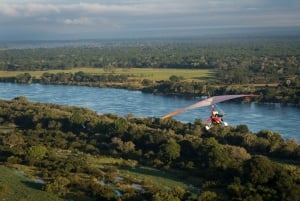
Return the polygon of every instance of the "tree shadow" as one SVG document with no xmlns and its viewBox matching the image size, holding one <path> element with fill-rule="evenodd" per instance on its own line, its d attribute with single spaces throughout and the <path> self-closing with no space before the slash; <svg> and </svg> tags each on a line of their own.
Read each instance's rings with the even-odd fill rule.
<svg viewBox="0 0 300 201">
<path fill-rule="evenodd" d="M 25 180 L 21 181 L 23 184 L 30 188 L 32 188 L 38 190 L 43 190 L 44 183 L 43 185 L 43 183 L 36 182 L 34 181 Z"/>
<path fill-rule="evenodd" d="M 211 76 L 207 75 L 209 76 L 202 76 L 196 77 L 192 77 L 192 79 L 196 80 L 205 81 L 213 79 L 215 79 L 215 77 L 213 76 Z"/>
</svg>

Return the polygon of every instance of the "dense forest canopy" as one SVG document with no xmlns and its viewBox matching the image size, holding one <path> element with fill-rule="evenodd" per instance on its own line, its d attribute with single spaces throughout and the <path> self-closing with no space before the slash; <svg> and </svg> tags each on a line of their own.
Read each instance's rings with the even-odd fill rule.
<svg viewBox="0 0 300 201">
<path fill-rule="evenodd" d="M 0 56 L 0 70 L 30 70 L 71 68 L 84 66 L 95 67 L 104 67 L 110 65 L 117 67 L 153 67 L 176 68 L 215 68 L 220 70 L 233 69 L 237 68 L 243 71 L 255 73 L 259 72 L 269 74 L 274 72 L 279 73 L 283 76 L 299 75 L 299 69 L 295 68 L 299 63 L 300 47 L 300 39 L 295 40 L 283 39 L 256 39 L 249 40 L 243 39 L 229 40 L 198 40 L 168 41 L 157 41 L 108 44 L 95 46 L 71 46 L 52 48 L 11 49 L 2 49 Z"/>
<path fill-rule="evenodd" d="M 192 201 L 201 200 L 214 200 L 218 201 L 227 200 L 273 200 L 283 201 L 298 200 L 300 189 L 299 167 L 300 157 L 300 146 L 295 140 L 284 140 L 279 133 L 263 130 L 257 133 L 253 133 L 244 125 L 223 128 L 215 126 L 209 133 L 205 130 L 202 122 L 196 119 L 194 123 L 184 123 L 173 120 L 164 121 L 156 118 L 136 118 L 131 115 L 121 117 L 111 114 L 98 115 L 93 111 L 81 108 L 29 102 L 25 97 L 18 97 L 10 101 L 0 101 L 0 123 L 1 127 L 0 138 L 0 161 L 10 166 L 17 167 L 31 167 L 33 174 L 44 180 L 43 190 L 58 195 L 63 199 L 84 198 L 94 200 L 188 200 Z M 165 188 L 161 188 L 152 180 L 139 180 L 127 172 L 146 170 L 139 167 L 153 168 L 151 175 L 157 169 L 163 170 L 167 173 L 175 173 L 177 179 L 191 182 L 200 192 L 178 186 Z M 8 196 L 9 188 L 0 184 L 0 194 Z M 140 187 L 132 188 L 132 182 Z M 116 188 L 121 193 L 115 193 Z M 108 161 L 105 157 L 112 157 Z"/>
</svg>

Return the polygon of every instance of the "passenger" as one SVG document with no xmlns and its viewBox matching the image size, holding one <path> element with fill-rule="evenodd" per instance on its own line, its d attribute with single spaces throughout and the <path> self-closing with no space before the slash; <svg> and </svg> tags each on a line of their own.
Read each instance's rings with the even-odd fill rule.
<svg viewBox="0 0 300 201">
<path fill-rule="evenodd" d="M 212 107 L 211 114 L 211 120 L 213 124 L 222 124 L 223 120 L 221 117 L 224 115 L 219 114 L 218 111 L 214 110 L 214 107 Z"/>
</svg>

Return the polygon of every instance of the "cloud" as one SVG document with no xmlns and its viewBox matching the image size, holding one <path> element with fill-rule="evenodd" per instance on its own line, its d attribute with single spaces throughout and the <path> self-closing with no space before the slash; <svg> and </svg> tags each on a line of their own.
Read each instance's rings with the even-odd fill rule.
<svg viewBox="0 0 300 201">
<path fill-rule="evenodd" d="M 47 14 L 52 13 L 56 14 L 65 12 L 72 13 L 78 12 L 82 14 L 86 14 L 101 15 L 106 14 L 125 15 L 145 15 L 160 14 L 162 15 L 174 13 L 184 13 L 192 11 L 188 4 L 182 3 L 170 3 L 170 4 L 162 2 L 160 3 L 148 3 L 142 4 L 138 3 L 134 4 L 112 4 L 90 3 L 84 3 L 81 2 L 77 3 L 60 3 L 56 4 L 46 3 L 5 3 L 0 6 L 0 13 L 4 16 L 17 16 L 21 17 L 43 15 Z"/>
<path fill-rule="evenodd" d="M 30 3 L 32 4 L 4 4 L 0 5 L 0 14 L 4 16 L 15 17 L 25 17 L 41 15 L 45 15 L 51 13 L 58 13 L 60 12 L 60 8 L 54 5 L 50 4 L 34 4 Z"/>
<path fill-rule="evenodd" d="M 5 5 L 1 5 L 0 8 L 0 14 L 4 16 L 12 17 L 16 17 L 19 16 L 19 10 L 18 12 L 19 7 L 18 9 L 19 6 L 15 5 L 3 4 Z"/>
<path fill-rule="evenodd" d="M 74 19 L 66 19 L 64 20 L 64 24 L 69 25 L 92 25 L 94 24 L 92 20 L 88 18 L 84 17 L 80 18 Z"/>
<path fill-rule="evenodd" d="M 97 3 L 97 1 L 91 1 L 72 3 L 68 3 L 61 1 L 64 3 L 50 3 L 54 1 L 43 1 L 44 3 L 40 1 L 30 3 L 26 2 L 12 3 L 6 3 L 0 4 L 0 14 L 4 16 L 13 16 L 17 17 L 36 16 L 51 14 L 69 14 L 76 15 L 76 13 L 83 15 L 96 15 L 135 16 L 156 15 L 160 15 L 164 16 L 174 14 L 197 14 L 212 13 L 210 14 L 220 13 L 241 12 L 245 10 L 281 10 L 287 8 L 293 9 L 295 6 L 299 8 L 300 4 L 293 0 L 286 0 L 283 5 L 280 0 L 272 0 L 274 1 L 266 0 L 226 0 L 228 1 L 220 0 L 208 0 L 204 1 L 194 0 L 187 0 L 183 1 L 175 0 L 171 1 L 169 0 L 161 1 L 153 0 L 129 1 L 124 0 L 123 3 L 113 3 L 118 1 L 101 1 L 105 3 Z M 294 5 L 292 7 L 288 5 Z"/>
<path fill-rule="evenodd" d="M 208 0 L 124 0 L 104 0 L 100 1 L 92 0 L 81 1 L 75 0 L 4 0 L 0 0 L 0 23 L 1 31 L 5 31 L 9 35 L 9 31 L 28 32 L 33 30 L 37 32 L 53 32 L 62 34 L 68 32 L 85 33 L 89 32 L 97 36 L 106 31 L 108 35 L 113 33 L 123 35 L 134 32 L 145 33 L 152 31 L 158 34 L 160 30 L 184 30 L 189 31 L 203 29 L 210 27 L 246 27 L 250 26 L 254 27 L 275 26 L 300 26 L 300 1 L 296 0 Z"/>
</svg>

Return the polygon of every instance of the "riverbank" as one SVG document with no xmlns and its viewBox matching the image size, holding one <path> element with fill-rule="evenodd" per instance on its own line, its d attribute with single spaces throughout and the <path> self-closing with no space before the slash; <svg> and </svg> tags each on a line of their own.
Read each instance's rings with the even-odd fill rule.
<svg viewBox="0 0 300 201">
<path fill-rule="evenodd" d="M 140 91 L 109 88 L 90 87 L 82 86 L 58 85 L 26 84 L 22 84 L 0 83 L 1 99 L 11 100 L 19 96 L 23 96 L 34 102 L 51 103 L 64 105 L 84 107 L 94 110 L 99 114 L 107 114 L 105 113 L 116 114 L 125 117 L 132 115 L 138 117 L 155 117 L 159 118 L 177 109 L 186 107 L 200 101 L 202 97 L 192 97 L 186 98 L 161 95 L 155 95 L 148 93 L 143 93 Z M 248 126 L 250 131 L 257 132 L 264 129 L 269 129 L 283 134 L 284 138 L 289 139 L 296 139 L 300 140 L 298 135 L 299 127 L 298 123 L 299 108 L 287 106 L 283 106 L 280 104 L 260 104 L 253 101 L 252 103 L 230 102 L 224 102 L 217 105 L 226 113 L 224 120 L 233 126 L 244 124 Z M 196 119 L 200 119 L 204 120 L 210 116 L 210 107 L 204 107 L 193 110 L 190 110 L 174 117 L 177 121 L 194 123 Z"/>
<path fill-rule="evenodd" d="M 18 83 L 25 84 L 37 83 L 41 84 L 62 85 L 87 86 L 105 88 L 115 88 L 141 91 L 145 93 L 168 96 L 193 97 L 197 97 L 233 94 L 256 94 L 260 95 L 255 101 L 263 103 L 278 103 L 288 105 L 300 106 L 300 89 L 297 87 L 281 85 L 277 83 L 263 84 L 237 84 L 231 85 L 218 83 L 212 84 L 212 72 L 199 70 L 191 71 L 199 74 L 198 81 L 193 79 L 191 72 L 185 74 L 186 77 L 176 75 L 172 75 L 172 73 L 178 74 L 185 72 L 181 70 L 173 71 L 169 70 L 168 74 L 164 70 L 164 80 L 156 80 L 160 78 L 153 74 L 153 78 L 149 79 L 148 75 L 140 75 L 126 72 L 121 74 L 107 73 L 96 73 L 96 71 L 89 71 L 85 72 L 81 71 L 70 73 L 72 72 L 58 72 L 54 73 L 46 72 L 34 72 L 33 76 L 31 72 L 27 73 L 17 74 L 17 73 L 0 77 L 0 82 Z M 158 75 L 159 70 L 155 71 Z M 4 75 L 3 71 L 0 75 Z M 166 78 L 169 74 L 170 76 Z"/>
</svg>

